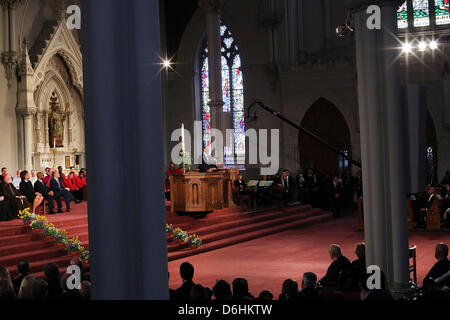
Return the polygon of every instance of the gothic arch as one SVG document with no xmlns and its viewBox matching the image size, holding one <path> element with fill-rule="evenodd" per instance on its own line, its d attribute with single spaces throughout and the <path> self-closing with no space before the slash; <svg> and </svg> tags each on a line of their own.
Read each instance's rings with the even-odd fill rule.
<svg viewBox="0 0 450 320">
<path fill-rule="evenodd" d="M 48 111 L 49 106 L 48 103 L 53 92 L 58 96 L 61 105 L 65 107 L 67 102 L 72 109 L 73 105 L 71 100 L 70 93 L 67 87 L 62 80 L 54 71 L 50 70 L 46 74 L 41 86 L 37 90 L 36 98 L 35 100 L 37 108 L 42 112 L 44 111 Z"/>
</svg>

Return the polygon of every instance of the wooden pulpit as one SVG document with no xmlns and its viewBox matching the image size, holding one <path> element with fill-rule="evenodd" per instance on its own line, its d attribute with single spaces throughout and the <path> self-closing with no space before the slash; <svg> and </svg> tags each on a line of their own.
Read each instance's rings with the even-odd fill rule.
<svg viewBox="0 0 450 320">
<path fill-rule="evenodd" d="M 169 177 L 171 196 L 170 194 L 171 203 L 170 210 L 180 212 L 206 212 L 234 206 L 232 195 L 232 186 L 239 172 L 237 169 L 225 169 L 215 172 L 203 173 L 196 171 L 191 171 L 184 174 L 174 174 Z"/>
</svg>

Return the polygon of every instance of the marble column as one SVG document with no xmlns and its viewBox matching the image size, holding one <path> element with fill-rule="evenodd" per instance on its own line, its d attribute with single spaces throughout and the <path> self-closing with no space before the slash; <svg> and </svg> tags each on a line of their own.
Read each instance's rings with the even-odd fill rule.
<svg viewBox="0 0 450 320">
<path fill-rule="evenodd" d="M 231 121 L 229 116 L 223 112 L 224 101 L 223 101 L 222 78 L 221 53 L 221 38 L 220 34 L 221 10 L 226 0 L 199 0 L 198 5 L 205 12 L 206 18 L 208 53 L 209 81 L 210 115 L 211 113 L 211 127 L 218 129 L 225 133 L 225 129 L 231 127 Z"/>
<path fill-rule="evenodd" d="M 407 119 L 402 113 L 399 67 L 396 57 L 399 52 L 395 49 L 398 45 L 395 36 L 397 32 L 396 10 L 402 1 L 390 0 L 351 0 L 346 3 L 354 15 L 358 82 L 358 96 L 361 133 L 361 155 L 363 167 L 364 211 L 366 250 L 367 265 L 378 265 L 385 274 L 391 289 L 398 296 L 407 294 L 409 290 L 407 217 L 406 212 L 406 197 L 408 177 L 406 168 L 408 167 L 407 150 L 406 123 Z M 366 12 L 367 6 L 376 4 L 381 7 L 381 30 L 369 30 L 366 23 L 369 16 Z"/>
<path fill-rule="evenodd" d="M 33 135 L 33 119 L 34 115 L 31 113 L 27 113 L 23 115 L 24 127 L 24 142 L 25 146 L 24 153 L 24 169 L 30 171 L 33 169 L 32 158 Z"/>
<path fill-rule="evenodd" d="M 91 261 L 92 299 L 155 299 L 168 299 L 168 262 L 165 229 L 165 218 L 163 144 L 163 132 L 163 108 L 161 100 L 160 59 L 160 30 L 158 0 L 82 0 L 82 33 L 86 143 L 87 167 L 89 171 L 88 203 Z M 128 186 L 125 188 L 117 188 L 118 184 Z M 152 181 L 153 186 L 149 187 L 148 181 Z M 110 175 L 105 172 L 115 173 Z"/>
</svg>

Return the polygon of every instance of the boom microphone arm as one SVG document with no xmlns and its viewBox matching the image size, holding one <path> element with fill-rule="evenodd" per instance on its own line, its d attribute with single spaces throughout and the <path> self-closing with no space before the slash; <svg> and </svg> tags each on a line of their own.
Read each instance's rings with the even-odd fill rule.
<svg viewBox="0 0 450 320">
<path fill-rule="evenodd" d="M 298 125 L 286 118 L 281 114 L 265 104 L 258 100 L 257 99 L 247 107 L 247 118 L 251 121 L 256 119 L 256 113 L 251 114 L 251 110 L 254 106 L 258 106 L 295 128 L 300 131 L 308 135 L 329 149 L 346 159 L 357 167 L 361 168 L 361 162 L 357 161 L 337 148 L 318 136 L 312 132 Z"/>
</svg>

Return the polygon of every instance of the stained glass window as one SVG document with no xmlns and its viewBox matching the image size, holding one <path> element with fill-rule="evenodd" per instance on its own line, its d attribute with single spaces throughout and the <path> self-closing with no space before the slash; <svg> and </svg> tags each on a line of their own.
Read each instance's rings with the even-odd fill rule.
<svg viewBox="0 0 450 320">
<path fill-rule="evenodd" d="M 339 169 L 342 170 L 348 169 L 349 165 L 348 159 L 346 158 L 341 154 L 340 153 L 338 157 L 339 165 Z M 341 152 L 347 156 L 349 155 L 349 151 L 347 150 L 341 150 Z"/>
<path fill-rule="evenodd" d="M 223 109 L 224 112 L 232 112 L 233 116 L 233 127 L 235 131 L 234 142 L 234 156 L 243 159 L 245 156 L 245 131 L 243 87 L 243 76 L 241 67 L 241 60 L 237 44 L 228 28 L 225 24 L 221 23 L 220 31 L 221 35 L 221 50 L 222 56 L 221 60 L 222 70 L 222 80 L 223 100 L 224 104 Z M 211 144 L 211 134 L 210 136 L 211 124 L 209 102 L 209 79 L 207 42 L 205 40 L 201 55 L 201 81 L 202 97 L 201 101 L 202 105 L 203 123 L 203 140 L 205 145 Z M 225 156 L 233 156 L 231 153 L 231 148 L 225 148 Z"/>
<path fill-rule="evenodd" d="M 406 28 L 408 27 L 408 23 L 407 6 L 407 1 L 405 1 L 399 8 L 397 11 L 397 15 L 398 27 L 399 29 Z"/>
<path fill-rule="evenodd" d="M 430 146 L 428 146 L 427 149 L 427 161 L 428 167 L 433 167 L 434 165 L 434 152 L 432 147 Z"/>
<path fill-rule="evenodd" d="M 429 15 L 429 4 L 428 0 L 413 0 L 412 5 L 413 3 L 413 8 L 414 26 L 416 27 L 429 26 L 430 22 Z"/>
<path fill-rule="evenodd" d="M 450 24 L 450 0 L 435 0 L 435 9 L 436 25 Z"/>
</svg>

